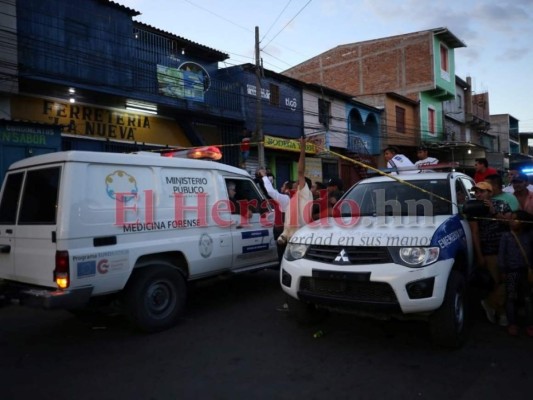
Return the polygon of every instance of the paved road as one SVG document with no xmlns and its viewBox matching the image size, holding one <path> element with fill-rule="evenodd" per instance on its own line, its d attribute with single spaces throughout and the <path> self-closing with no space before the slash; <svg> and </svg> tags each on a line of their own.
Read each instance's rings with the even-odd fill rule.
<svg viewBox="0 0 533 400">
<path fill-rule="evenodd" d="M 276 271 L 263 271 L 203 285 L 193 292 L 185 316 L 176 328 L 157 334 L 145 335 L 135 332 L 123 318 L 107 316 L 78 319 L 63 311 L 43 311 L 11 306 L 0 310 L 0 399 L 311 399 L 533 399 L 533 339 L 525 336 L 511 338 L 499 327 L 491 325 L 476 313 L 470 340 L 463 349 L 452 351 L 436 348 L 430 342 L 425 324 L 418 322 L 381 322 L 336 315 L 315 327 L 299 326 L 282 307 L 284 297 L 279 287 Z M 313 337 L 318 330 L 324 332 L 320 338 Z"/>
</svg>

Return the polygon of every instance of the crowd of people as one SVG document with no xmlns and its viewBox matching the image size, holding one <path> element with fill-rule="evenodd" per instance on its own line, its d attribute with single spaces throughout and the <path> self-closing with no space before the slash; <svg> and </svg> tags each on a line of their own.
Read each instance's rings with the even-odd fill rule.
<svg viewBox="0 0 533 400">
<path fill-rule="evenodd" d="M 519 335 L 519 323 L 523 323 L 527 335 L 533 337 L 533 222 L 533 186 L 529 181 L 528 176 L 515 169 L 508 170 L 508 183 L 504 186 L 502 177 L 495 168 L 490 167 L 487 158 L 476 158 L 474 166 L 475 170 L 473 178 L 475 182 L 474 191 L 475 198 L 485 204 L 487 213 L 470 218 L 469 223 L 471 227 L 477 271 L 483 271 L 489 278 L 487 293 L 481 302 L 481 306 L 490 322 L 506 327 L 509 334 L 513 336 Z M 428 149 L 422 146 L 418 148 L 417 154 L 418 160 L 414 163 L 393 146 L 389 146 L 382 151 L 387 164 L 388 172 L 396 175 L 421 172 L 420 169 L 429 168 L 439 163 L 438 159 L 428 156 Z M 518 310 L 523 310 L 523 318 L 519 319 Z"/>
<path fill-rule="evenodd" d="M 502 177 L 497 170 L 489 166 L 486 158 L 475 159 L 474 192 L 476 199 L 486 204 L 487 214 L 471 218 L 470 223 L 474 245 L 476 266 L 479 270 L 488 272 L 490 279 L 486 297 L 480 302 L 490 323 L 496 323 L 507 328 L 508 333 L 513 336 L 519 336 L 519 324 L 524 325 L 527 336 L 533 337 L 533 307 L 532 303 L 533 277 L 532 263 L 533 259 L 533 185 L 529 184 L 528 176 L 515 169 L 508 170 L 508 183 L 504 186 Z M 520 315 L 518 310 L 524 310 Z"/>
<path fill-rule="evenodd" d="M 477 271 L 483 271 L 490 278 L 490 284 L 486 294 L 481 302 L 481 306 L 490 322 L 506 327 L 509 334 L 513 336 L 519 335 L 519 325 L 523 325 L 527 335 L 533 337 L 533 272 L 532 268 L 533 254 L 533 186 L 529 181 L 528 176 L 514 169 L 508 171 L 508 183 L 504 186 L 502 178 L 496 169 L 489 166 L 487 159 L 479 158 L 475 160 L 474 187 L 474 197 L 486 206 L 486 213 L 468 218 L 471 230 Z M 305 139 L 302 137 L 297 181 L 286 181 L 278 191 L 275 187 L 274 177 L 268 169 L 260 168 L 257 172 L 257 183 L 268 198 L 274 200 L 282 213 L 283 225 L 276 227 L 274 232 L 278 247 L 278 253 L 280 260 L 288 242 L 297 229 L 309 221 L 334 215 L 334 206 L 343 194 L 343 181 L 338 178 L 332 178 L 325 182 L 311 182 L 305 175 Z M 399 175 L 410 173 L 418 173 L 422 170 L 439 164 L 439 160 L 428 155 L 428 148 L 422 146 L 417 149 L 418 160 L 414 163 L 393 146 L 389 146 L 382 152 L 387 163 L 387 173 Z M 313 208 L 304 207 L 314 200 Z"/>
<path fill-rule="evenodd" d="M 524 324 L 527 336 L 533 337 L 533 222 L 533 186 L 529 181 L 528 176 L 515 169 L 508 170 L 508 183 L 504 186 L 502 177 L 495 168 L 490 167 L 487 158 L 476 158 L 474 166 L 475 170 L 473 178 L 475 182 L 474 190 L 475 198 L 485 204 L 487 213 L 470 218 L 469 223 L 471 228 L 477 269 L 486 273 L 489 278 L 487 293 L 481 302 L 481 306 L 490 322 L 506 327 L 509 334 L 513 336 L 519 335 L 519 323 Z M 418 160 L 414 163 L 393 146 L 388 146 L 383 152 L 389 173 L 398 175 L 418 172 L 426 166 L 430 167 L 440 163 L 438 159 L 428 156 L 428 149 L 422 146 L 418 148 L 417 154 Z M 519 320 L 519 310 L 523 310 L 523 318 Z"/>
</svg>

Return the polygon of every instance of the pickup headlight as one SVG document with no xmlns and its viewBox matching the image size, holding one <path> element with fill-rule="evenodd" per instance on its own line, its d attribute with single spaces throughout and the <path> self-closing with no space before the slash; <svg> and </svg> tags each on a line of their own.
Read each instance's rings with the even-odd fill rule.
<svg viewBox="0 0 533 400">
<path fill-rule="evenodd" d="M 429 265 L 437 261 L 439 257 L 440 251 L 440 247 L 393 247 L 395 248 L 390 248 L 393 259 L 398 264 L 413 268 L 417 268 Z"/>
<path fill-rule="evenodd" d="M 284 256 L 286 260 L 291 261 L 297 260 L 303 258 L 309 246 L 310 245 L 302 244 L 289 243 L 285 251 Z"/>
</svg>

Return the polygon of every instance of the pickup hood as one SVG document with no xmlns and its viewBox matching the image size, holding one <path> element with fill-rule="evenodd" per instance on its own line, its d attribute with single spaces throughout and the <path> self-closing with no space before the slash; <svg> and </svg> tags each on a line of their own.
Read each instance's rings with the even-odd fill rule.
<svg viewBox="0 0 533 400">
<path fill-rule="evenodd" d="M 438 236 L 443 236 L 456 230 L 462 230 L 458 216 L 436 216 L 432 217 L 362 217 L 358 223 L 352 226 L 345 226 L 331 218 L 325 218 L 314 222 L 299 229 L 292 237 L 290 243 L 317 245 L 346 246 L 421 246 L 438 245 Z"/>
</svg>

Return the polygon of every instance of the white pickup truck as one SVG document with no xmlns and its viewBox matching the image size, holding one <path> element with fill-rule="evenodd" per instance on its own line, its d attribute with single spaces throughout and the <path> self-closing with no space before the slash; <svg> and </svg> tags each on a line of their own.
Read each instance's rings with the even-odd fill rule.
<svg viewBox="0 0 533 400">
<path fill-rule="evenodd" d="M 281 286 L 288 296 L 289 309 L 301 320 L 307 321 L 322 317 L 325 311 L 344 312 L 379 318 L 423 318 L 429 321 L 433 338 L 440 345 L 456 347 L 463 343 L 465 334 L 465 294 L 466 284 L 473 265 L 473 248 L 469 224 L 460 212 L 461 205 L 470 198 L 474 182 L 469 176 L 456 172 L 428 172 L 415 174 L 405 174 L 394 177 L 380 176 L 360 181 L 347 192 L 336 207 L 338 216 L 315 221 L 297 231 L 291 239 L 283 258 L 280 271 Z"/>
</svg>

